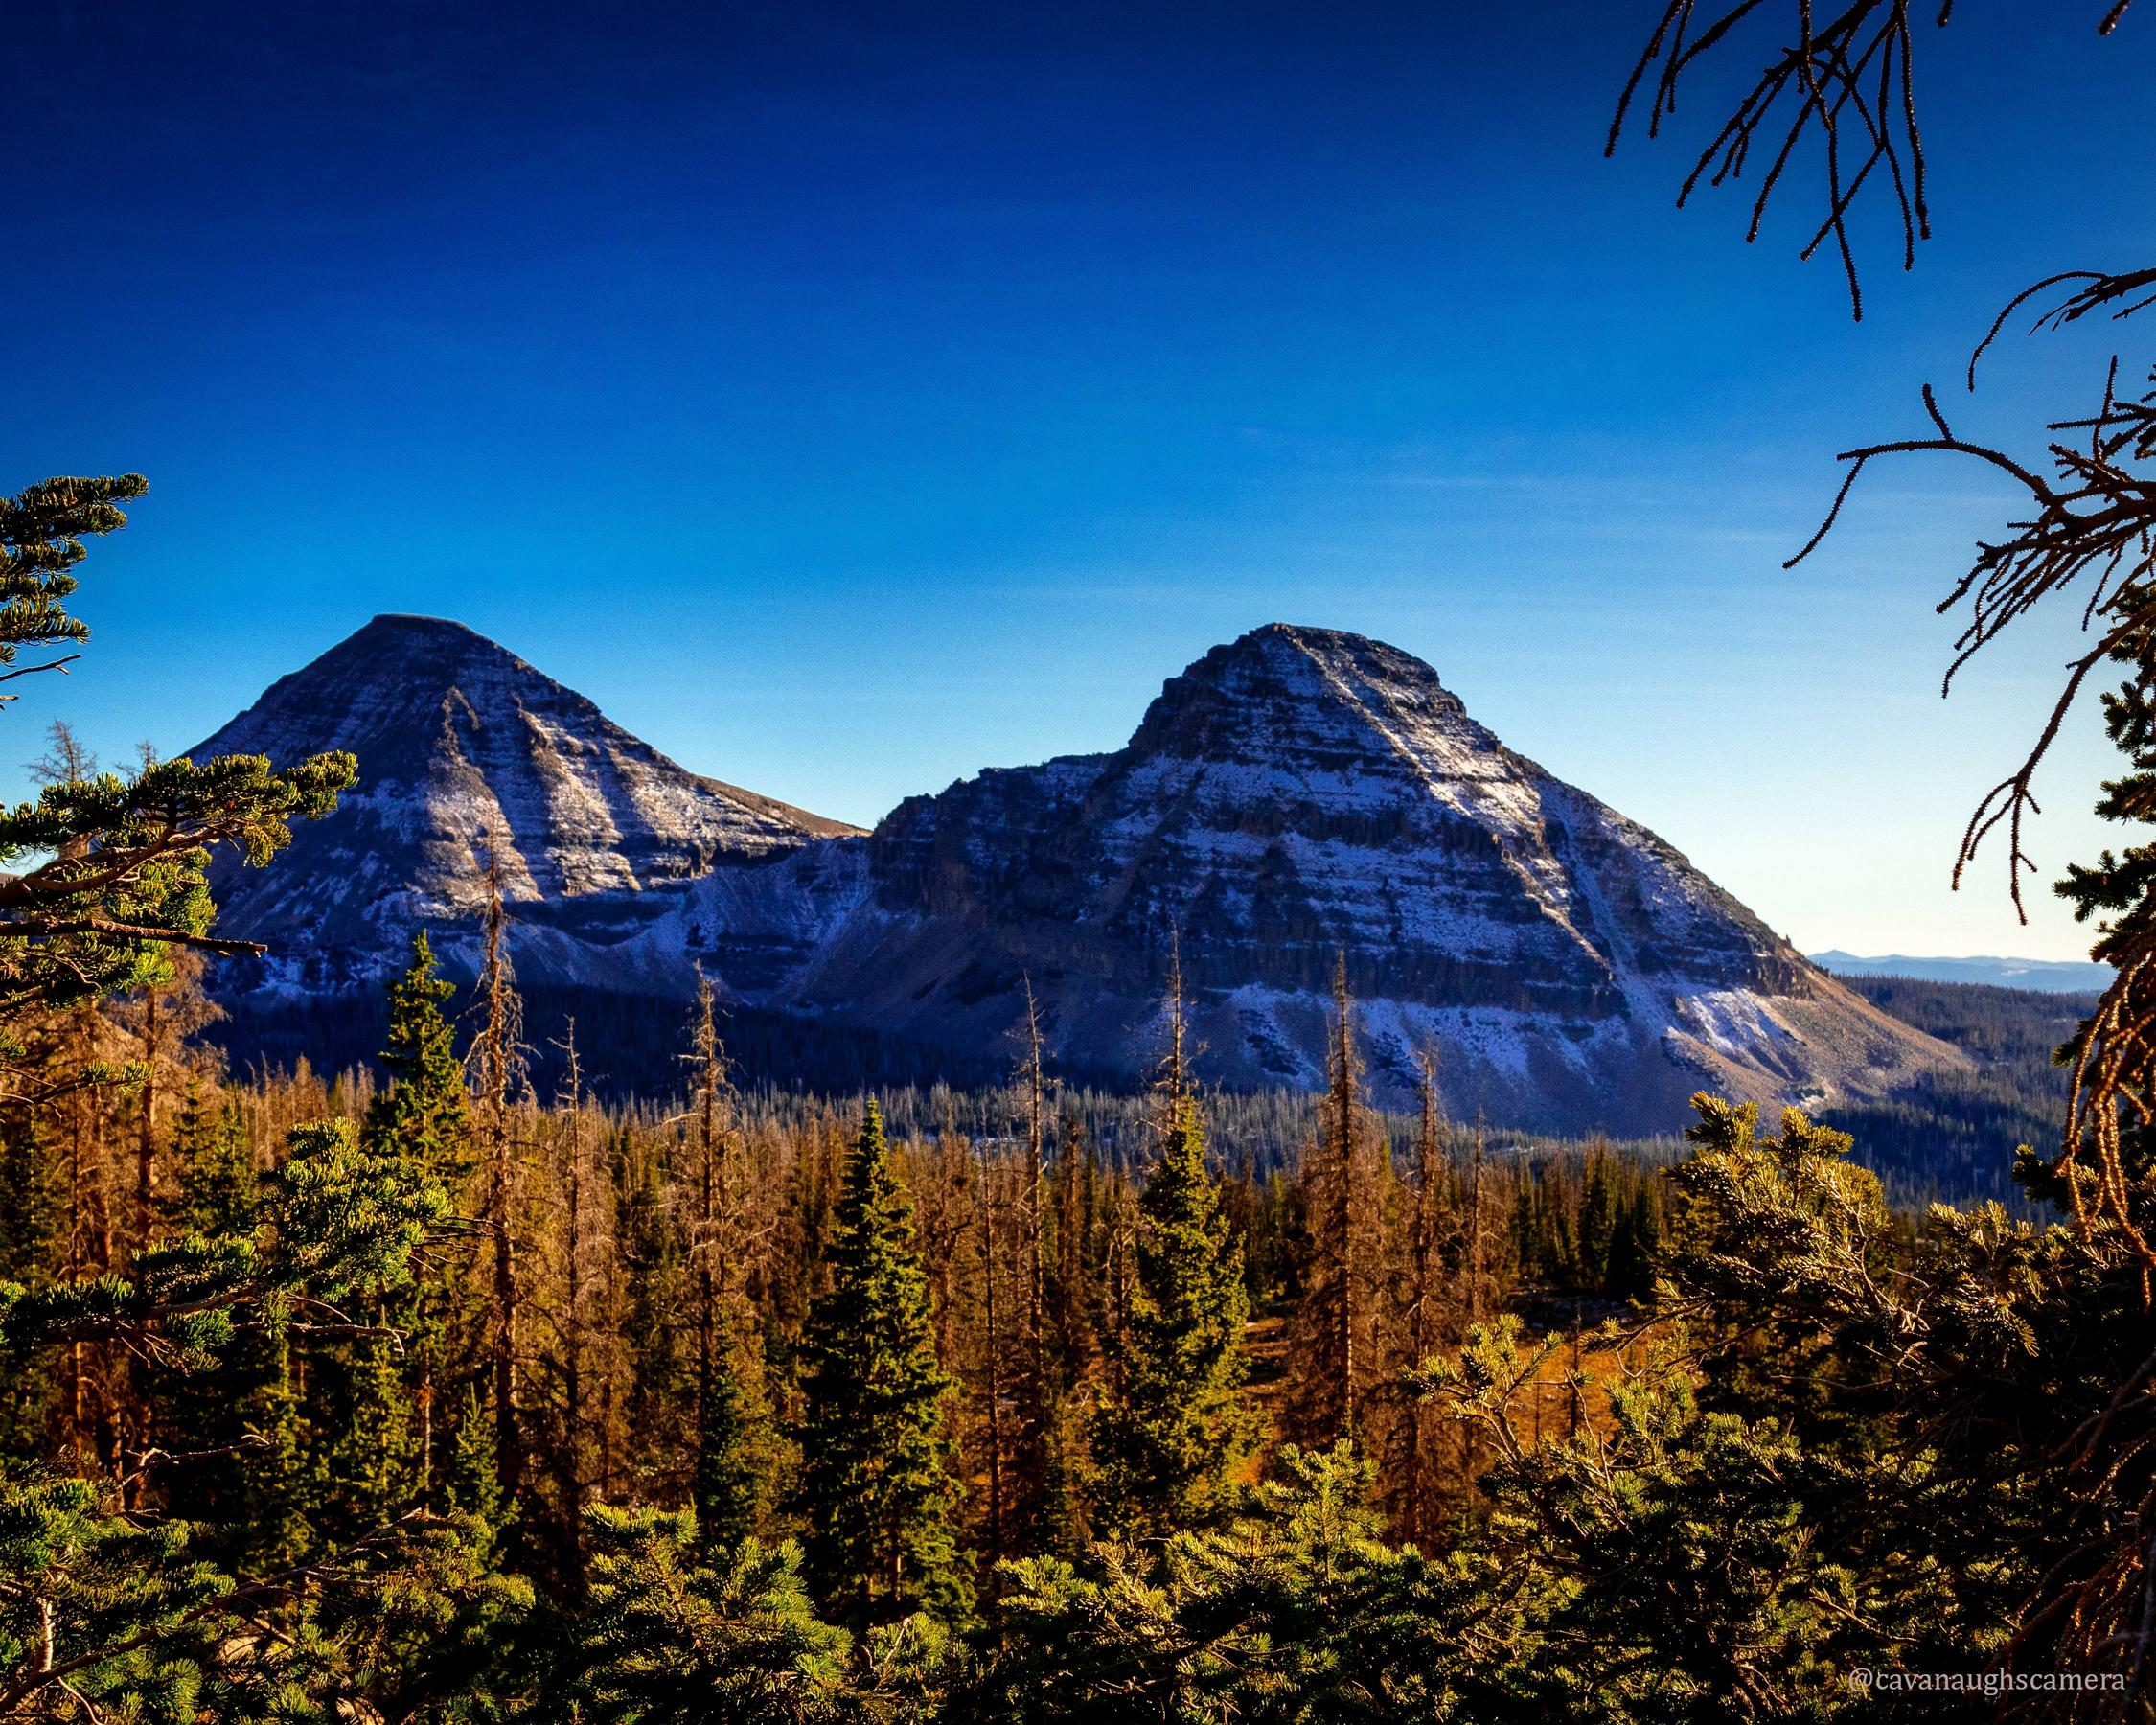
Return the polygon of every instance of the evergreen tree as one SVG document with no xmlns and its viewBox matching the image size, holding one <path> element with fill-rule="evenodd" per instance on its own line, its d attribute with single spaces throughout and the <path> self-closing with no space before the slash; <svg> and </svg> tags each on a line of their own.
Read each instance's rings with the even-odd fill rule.
<svg viewBox="0 0 2156 1725">
<path fill-rule="evenodd" d="M 830 1288 L 811 1313 L 804 1349 L 808 1372 L 801 1498 L 811 1525 L 806 1546 L 808 1572 L 818 1594 L 834 1612 L 856 1626 L 893 1620 L 923 1606 L 948 1620 L 965 1617 L 972 1607 L 951 1522 L 958 1488 L 946 1467 L 945 1400 L 954 1387 L 937 1362 L 928 1282 L 916 1246 L 911 1205 L 896 1174 L 877 1106 L 871 1101 L 849 1162 L 829 1256 Z"/>
<path fill-rule="evenodd" d="M 811 1725 L 869 1717 L 846 1681 L 850 1636 L 817 1619 L 801 1578 L 799 1552 L 791 1544 L 768 1551 L 752 1540 L 713 1554 L 709 1542 L 700 1542 L 691 1516 L 650 1511 L 627 1512 L 595 1506 L 585 1513 L 592 1556 L 588 1609 L 580 1622 L 578 1717 L 625 1725 L 767 1725 L 777 1720 Z"/>
<path fill-rule="evenodd" d="M 332 1372 L 327 1360 L 318 1361 L 312 1377 L 315 1390 L 333 1386 L 337 1393 L 334 1410 L 310 1411 L 327 1475 L 329 1523 L 334 1534 L 356 1533 L 395 1518 L 414 1496 L 412 1433 L 399 1353 L 390 1337 L 372 1334 L 354 1343 L 337 1363 L 341 1369 Z M 384 1315 L 381 1300 L 372 1302 L 377 1317 Z"/>
<path fill-rule="evenodd" d="M 454 1031 L 441 1009 L 455 995 L 454 985 L 440 976 L 429 939 L 424 928 L 413 933 L 409 964 L 388 989 L 388 1027 L 380 1059 L 391 1083 L 367 1109 L 364 1131 L 372 1148 L 402 1157 L 453 1191 L 470 1173 L 470 1108 L 463 1066 L 454 1051 Z"/>
<path fill-rule="evenodd" d="M 1257 1444 L 1258 1421 L 1238 1394 L 1248 1371 L 1241 1340 L 1248 1314 L 1241 1253 L 1228 1234 L 1217 1186 L 1205 1169 L 1204 1138 L 1193 1099 L 1176 1096 L 1161 1150 L 1140 1196 L 1135 1280 L 1117 1350 L 1116 1386 L 1092 1421 L 1093 1455 L 1100 1473 L 1098 1518 L 1128 1534 L 1154 1535 L 1212 1521 L 1233 1505 L 1232 1474 Z"/>
<path fill-rule="evenodd" d="M 0 1121 L 0 1285 L 39 1286 L 48 1278 L 65 1248 L 66 1211 L 61 1162 L 51 1153 L 48 1125 L 34 1115 L 20 1114 Z M 0 1453 L 22 1454 L 39 1451 L 58 1401 L 59 1384 L 56 1373 L 0 1368 Z"/>
<path fill-rule="evenodd" d="M 753 1529 L 759 1506 L 760 1481 L 746 1399 L 735 1366 L 735 1351 L 730 1334 L 722 1326 L 718 1334 L 711 1364 L 702 1375 L 694 1492 L 698 1534 L 706 1553 L 714 1558 L 737 1546 Z"/>
<path fill-rule="evenodd" d="M 378 1525 L 426 1497 L 432 1487 L 434 1407 L 458 1301 L 450 1264 L 421 1259 L 399 1289 L 368 1289 L 362 1310 L 378 1333 L 315 1351 L 308 1377 L 308 1419 L 323 1478 L 325 1527 L 338 1537 Z M 438 976 L 430 944 L 424 929 L 413 935 L 409 966 L 388 988 L 388 1026 L 381 1059 L 391 1082 L 366 1108 L 360 1137 L 368 1151 L 407 1177 L 455 1191 L 469 1173 L 469 1115 L 463 1071 L 454 1055 L 452 1029 L 440 1009 L 454 988 Z"/>
<path fill-rule="evenodd" d="M 1591 1147 L 1586 1167 L 1577 1231 L 1577 1282 L 1585 1289 L 1601 1290 L 1609 1284 L 1617 1233 L 1622 1224 L 1617 1169 L 1606 1145 L 1598 1141 Z"/>
<path fill-rule="evenodd" d="M 175 1231 L 209 1236 L 241 1230 L 252 1225 L 260 1185 L 253 1143 L 236 1103 L 214 1106 L 197 1079 L 189 1080 L 170 1148 L 178 1173 L 171 1218 Z"/>
<path fill-rule="evenodd" d="M 314 1501 L 301 1446 L 288 1341 L 280 1328 L 266 1325 L 236 1334 L 221 1351 L 216 1369 L 176 1369 L 157 1373 L 155 1401 L 162 1440 L 204 1454 L 186 1466 L 167 1470 L 162 1480 L 166 1506 L 173 1515 L 205 1525 L 199 1540 L 205 1549 L 248 1568 L 280 1568 L 297 1561 L 313 1542 L 306 1513 Z M 176 1178 L 168 1219 L 172 1231 L 208 1238 L 244 1236 L 253 1230 L 264 1191 L 252 1139 L 238 1102 L 206 1094 L 199 1078 L 189 1078 L 170 1143 Z"/>
<path fill-rule="evenodd" d="M 80 750 L 69 749 L 35 799 L 0 812 L 0 865 L 16 870 L 0 879 L 0 1058 L 20 1058 L 23 1020 L 50 1008 L 160 985 L 173 977 L 169 954 L 177 946 L 216 953 L 256 953 L 262 948 L 208 934 L 216 908 L 206 882 L 211 847 L 224 844 L 259 867 L 289 841 L 291 819 L 324 817 L 356 774 L 350 753 L 320 754 L 281 774 L 260 755 L 149 763 L 130 776 L 100 771 Z M 20 647 L 81 643 L 89 629 L 66 610 L 87 537 L 117 531 L 126 520 L 119 505 L 146 494 L 147 480 L 128 474 L 119 478 L 54 478 L 0 502 L 0 665 L 14 666 Z M 10 678 L 54 669 L 80 656 L 69 654 L 42 664 L 9 670 Z"/>
<path fill-rule="evenodd" d="M 464 1070 L 454 1050 L 454 1030 L 442 1009 L 454 995 L 454 985 L 440 976 L 429 938 L 423 928 L 413 933 L 409 964 L 387 989 L 388 1022 L 380 1059 L 391 1082 L 367 1108 L 362 1134 L 372 1147 L 453 1193 L 459 1192 L 471 1174 L 470 1117 Z M 402 1333 L 402 1360 L 395 1377 L 376 1373 L 374 1385 L 383 1394 L 395 1392 L 402 1405 L 380 1410 L 404 1439 L 408 1496 L 425 1502 L 438 1475 L 434 1437 L 436 1410 L 447 1387 L 448 1361 L 461 1300 L 454 1265 L 445 1257 L 418 1262 L 409 1288 L 382 1308 L 382 1322 Z"/>
<path fill-rule="evenodd" d="M 244 1425 L 251 1443 L 245 1453 L 236 1495 L 241 1523 L 231 1543 L 245 1552 L 249 1567 L 259 1570 L 279 1570 L 297 1563 L 316 1543 L 316 1534 L 307 1515 L 308 1501 L 315 1495 L 308 1462 L 302 1452 L 298 1400 L 293 1380 L 290 1344 L 284 1334 L 272 1334 L 261 1349 L 265 1357 L 245 1405 Z"/>
<path fill-rule="evenodd" d="M 469 1392 L 454 1435 L 451 1458 L 445 1488 L 446 1505 L 482 1529 L 490 1545 L 505 1517 L 493 1420 L 475 1387 Z"/>
<path fill-rule="evenodd" d="M 657 1145 L 636 1145 L 626 1133 L 617 1140 L 614 1157 L 615 1253 L 621 1285 L 619 1334 L 627 1384 L 622 1407 L 625 1452 L 622 1471 L 635 1479 L 678 1481 L 680 1457 L 696 1446 L 695 1328 L 680 1318 L 693 1311 L 683 1232 L 670 1224 L 666 1155 L 674 1143 L 671 1137 Z"/>
</svg>

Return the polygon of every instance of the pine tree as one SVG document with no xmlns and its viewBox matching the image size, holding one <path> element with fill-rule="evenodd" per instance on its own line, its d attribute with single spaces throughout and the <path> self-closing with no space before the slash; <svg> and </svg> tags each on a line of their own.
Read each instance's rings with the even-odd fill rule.
<svg viewBox="0 0 2156 1725">
<path fill-rule="evenodd" d="M 495 834 L 488 863 L 484 956 L 477 987 L 485 1014 L 468 1059 L 477 1081 L 476 1137 L 483 1155 L 483 1223 L 491 1264 L 486 1346 L 498 1464 L 505 1495 L 514 1502 L 522 1483 L 523 1440 L 519 1414 L 523 1346 L 518 1229 L 524 1169 L 515 1109 L 525 1083 L 521 1000 L 515 985 L 507 946 L 508 916 L 499 870 L 502 835 Z"/>
<path fill-rule="evenodd" d="M 173 1092 L 196 1088 L 195 1068 L 199 1058 L 191 1044 L 198 1032 L 224 1014 L 202 991 L 203 955 L 199 953 L 178 948 L 170 957 L 171 980 L 152 983 L 128 1000 L 107 1005 L 106 1016 L 126 1038 L 135 1082 L 126 1099 L 134 1149 L 124 1231 L 131 1251 L 139 1252 L 154 1238 L 169 1204 L 172 1159 L 161 1130 Z M 144 769 L 155 765 L 155 753 L 144 745 Z"/>
<path fill-rule="evenodd" d="M 2119 777 L 2105 781 L 2095 813 L 2141 840 L 2105 850 L 2094 865 L 2071 864 L 2053 890 L 2073 905 L 2076 922 L 2098 927 L 2090 956 L 2118 967 L 2119 979 L 2058 1056 L 2075 1064 L 2075 1104 L 2063 1157 L 2048 1177 L 2026 1179 L 2023 1184 L 2073 1210 L 2085 1227 L 2092 1213 L 2101 1213 L 2134 1238 L 2141 1257 L 2145 1300 L 2156 1270 L 2156 1245 L 2133 1217 L 2132 1194 L 2156 1186 L 2156 1133 L 2150 1132 L 2148 1098 L 2156 1092 L 2156 1040 L 2146 1030 L 2156 991 L 2156 842 L 2148 835 L 2156 820 L 2156 634 L 2143 630 L 2111 655 L 2115 660 L 2134 667 L 2135 676 L 2102 698 L 2107 735 L 2127 765 Z"/>
<path fill-rule="evenodd" d="M 849 1162 L 829 1256 L 830 1287 L 811 1314 L 804 1350 L 808 1372 L 801 1498 L 811 1525 L 806 1546 L 809 1575 L 831 1610 L 856 1625 L 889 1621 L 925 1606 L 946 1620 L 963 1618 L 972 1606 L 951 1522 L 959 1488 L 947 1471 L 946 1398 L 954 1386 L 937 1363 L 928 1282 L 915 1243 L 911 1205 L 898 1180 L 878 1109 L 872 1100 Z"/>
<path fill-rule="evenodd" d="M 24 1019 L 49 1009 L 168 983 L 174 947 L 224 954 L 261 952 L 258 946 L 208 934 L 215 909 L 206 876 L 212 847 L 224 845 L 259 866 L 290 840 L 290 820 L 326 816 L 357 772 L 350 753 L 320 754 L 281 774 L 262 756 L 230 756 L 198 765 L 185 758 L 147 765 L 132 775 L 98 771 L 85 754 L 69 749 L 35 799 L 0 813 L 0 1062 L 19 1057 Z M 57 668 L 80 656 L 73 652 L 34 666 L 15 666 L 19 648 L 80 644 L 90 631 L 66 610 L 87 537 L 118 531 L 127 519 L 119 505 L 144 495 L 149 486 L 139 474 L 114 478 L 57 477 L 0 501 L 0 662 L 11 678 Z"/>
<path fill-rule="evenodd" d="M 835 1725 L 866 1718 L 895 1717 L 857 1700 L 847 1681 L 851 1636 L 817 1619 L 802 1581 L 799 1551 L 790 1544 L 768 1551 L 751 1540 L 717 1554 L 692 1541 L 689 1517 L 650 1510 L 623 1511 L 595 1506 L 586 1515 L 592 1555 L 589 1609 L 580 1618 L 575 1718 L 627 1725 Z"/>
<path fill-rule="evenodd" d="M 700 1549 L 714 1561 L 739 1545 L 753 1530 L 759 1506 L 761 1479 L 754 1453 L 749 1410 L 735 1368 L 731 1337 L 722 1328 L 711 1368 L 702 1375 L 698 1428 L 698 1452 L 693 1494 Z"/>
<path fill-rule="evenodd" d="M 334 1397 L 314 1418 L 327 1467 L 333 1536 L 354 1536 L 393 1519 L 410 1505 L 415 1461 L 409 1407 L 396 1348 L 389 1336 L 377 1334 L 356 1341 L 334 1372 L 326 1361 L 318 1361 L 311 1375 L 313 1386 Z M 383 1301 L 372 1301 L 375 1316 L 383 1316 Z"/>
<path fill-rule="evenodd" d="M 308 1464 L 302 1453 L 299 1412 L 288 1338 L 278 1333 L 265 1339 L 263 1347 L 264 1360 L 245 1407 L 245 1428 L 253 1441 L 240 1473 L 239 1503 L 241 1538 L 250 1568 L 273 1570 L 295 1564 L 317 1541 L 307 1514 L 308 1501 L 314 1496 Z"/>
<path fill-rule="evenodd" d="M 1159 1155 L 1139 1198 L 1135 1276 L 1116 1349 L 1116 1382 L 1091 1425 L 1093 1456 L 1100 1472 L 1099 1519 L 1128 1533 L 1154 1535 L 1212 1521 L 1231 1506 L 1233 1471 L 1255 1448 L 1259 1424 L 1238 1394 L 1248 1371 L 1241 1340 L 1248 1310 L 1240 1248 L 1229 1237 L 1217 1186 L 1205 1169 L 1204 1137 L 1192 1097 L 1176 1096 Z"/>
<path fill-rule="evenodd" d="M 326 1474 L 333 1531 L 356 1531 L 378 1524 L 427 1499 L 433 1486 L 435 1405 L 458 1297 L 448 1263 L 422 1261 L 400 1288 L 369 1291 L 364 1310 L 377 1330 L 395 1330 L 397 1339 L 378 1333 L 317 1353 L 308 1378 L 308 1417 Z M 439 976 L 428 937 L 423 929 L 412 935 L 410 962 L 387 990 L 388 1022 L 381 1060 L 391 1082 L 366 1108 L 359 1137 L 368 1151 L 407 1178 L 456 1190 L 470 1173 L 468 1104 L 463 1071 L 453 1053 L 453 1031 L 440 1009 L 454 988 Z"/>
<path fill-rule="evenodd" d="M 238 1231 L 250 1225 L 260 1185 L 252 1141 L 236 1102 L 216 1107 L 197 1079 L 190 1079 L 175 1124 L 170 1152 L 175 1166 L 177 1190 L 170 1215 L 176 1232 L 208 1236 Z"/>
<path fill-rule="evenodd" d="M 447 1506 L 492 1532 L 498 1530 L 503 1519 L 504 1504 L 499 1473 L 496 1425 L 475 1387 L 469 1391 L 455 1431 L 444 1494 Z"/>
<path fill-rule="evenodd" d="M 1590 1148 L 1581 1196 L 1577 1238 L 1577 1282 L 1582 1288 L 1602 1291 L 1609 1281 L 1617 1238 L 1622 1221 L 1616 1162 L 1605 1144 L 1598 1140 Z"/>
<path fill-rule="evenodd" d="M 66 1210 L 62 1162 L 51 1153 L 49 1121 L 27 1110 L 0 1120 L 0 1286 L 39 1287 L 55 1273 L 63 1253 Z M 59 1386 L 57 1372 L 13 1368 L 12 1361 L 0 1373 L 0 1452 L 17 1454 L 41 1451 L 50 1423 L 57 1415 Z"/>
<path fill-rule="evenodd" d="M 619 1333 L 626 1384 L 621 1412 L 624 1438 L 623 1473 L 635 1478 L 679 1480 L 679 1458 L 696 1447 L 695 1326 L 681 1322 L 681 1314 L 695 1311 L 681 1231 L 672 1224 L 667 1155 L 676 1144 L 672 1134 L 653 1144 L 624 1133 L 616 1141 L 613 1171 L 620 1309 Z"/>
<path fill-rule="evenodd" d="M 388 989 L 388 1026 L 380 1058 L 390 1082 L 367 1110 L 363 1133 L 374 1149 L 402 1157 L 453 1191 L 470 1173 L 470 1107 L 463 1067 L 454 1052 L 454 1031 L 441 1009 L 455 995 L 454 985 L 440 976 L 428 936 L 423 928 L 412 935 L 410 963 Z"/>
</svg>

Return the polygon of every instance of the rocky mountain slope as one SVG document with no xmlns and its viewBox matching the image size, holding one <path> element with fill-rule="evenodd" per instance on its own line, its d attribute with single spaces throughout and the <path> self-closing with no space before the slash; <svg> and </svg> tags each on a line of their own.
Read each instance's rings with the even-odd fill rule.
<svg viewBox="0 0 2156 1725">
<path fill-rule="evenodd" d="M 289 859 L 231 893 L 223 926 L 294 954 L 254 978 L 258 989 L 320 991 L 378 976 L 415 919 L 469 929 L 487 833 L 502 829 L 523 975 L 639 994 L 686 994 L 700 964 L 740 1000 L 980 1059 L 1003 1051 L 1029 982 L 1067 1070 L 1134 1079 L 1148 1061 L 1170 949 L 1179 949 L 1208 1078 L 1239 1087 L 1318 1081 L 1335 954 L 1345 952 L 1373 1078 L 1403 1088 L 1422 1046 L 1436 1047 L 1450 1107 L 1544 1130 L 1652 1130 L 1679 1123 L 1687 1092 L 1705 1084 L 1768 1099 L 1874 1096 L 1962 1057 L 1879 1011 L 1802 958 L 1654 835 L 1502 747 L 1416 658 L 1360 636 L 1273 624 L 1212 651 L 1164 688 L 1123 750 L 985 773 L 903 804 L 866 836 L 688 773 L 611 725 L 586 702 L 454 624 L 382 618 L 270 693 L 205 748 L 357 748 L 365 782 L 351 808 L 302 840 Z"/>
<path fill-rule="evenodd" d="M 852 835 L 858 830 L 686 770 L 607 719 L 593 703 L 463 625 L 430 617 L 383 615 L 272 688 L 191 754 L 261 752 L 282 761 L 334 748 L 359 755 L 361 781 L 331 820 L 298 827 L 291 850 L 264 871 L 219 862 L 220 929 L 270 944 L 274 959 L 246 978 L 251 986 L 316 990 L 373 983 L 401 957 L 413 927 L 424 923 L 468 955 L 490 855 L 498 855 L 506 894 L 517 908 L 526 968 L 575 979 L 718 863 L 768 862 L 809 840 Z"/>
</svg>

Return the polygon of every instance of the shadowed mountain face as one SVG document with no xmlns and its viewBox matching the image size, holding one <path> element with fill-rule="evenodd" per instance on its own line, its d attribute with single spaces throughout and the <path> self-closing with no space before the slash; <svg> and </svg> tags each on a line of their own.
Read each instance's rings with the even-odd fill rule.
<svg viewBox="0 0 2156 1725">
<path fill-rule="evenodd" d="M 454 625 L 383 618 L 270 693 L 205 748 L 359 751 L 360 797 L 228 899 L 226 930 L 329 955 L 266 971 L 267 985 L 317 989 L 379 975 L 416 917 L 449 923 L 448 947 L 468 951 L 487 832 L 502 827 L 523 972 L 581 986 L 683 995 L 700 962 L 742 1000 L 982 1059 L 1005 1049 L 1028 982 L 1043 1004 L 1054 1051 L 1069 1070 L 1135 1078 L 1149 1061 L 1171 948 L 1180 951 L 1206 1075 L 1233 1086 L 1319 1082 L 1332 966 L 1344 952 L 1374 1079 L 1404 1088 L 1421 1049 L 1434 1047 L 1451 1107 L 1546 1129 L 1642 1131 L 1679 1123 L 1687 1092 L 1706 1084 L 1769 1099 L 1874 1094 L 1959 1056 L 1882 1014 L 1808 963 L 1654 835 L 1502 747 L 1418 659 L 1357 635 L 1273 625 L 1211 652 L 1164 688 L 1123 750 L 983 774 L 902 805 L 866 837 L 685 772 L 509 655 Z"/>
</svg>

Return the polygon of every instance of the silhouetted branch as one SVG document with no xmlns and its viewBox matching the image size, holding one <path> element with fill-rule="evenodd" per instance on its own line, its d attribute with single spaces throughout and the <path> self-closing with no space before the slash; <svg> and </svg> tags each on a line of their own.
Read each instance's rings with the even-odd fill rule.
<svg viewBox="0 0 2156 1725">
<path fill-rule="evenodd" d="M 1915 0 L 1854 0 L 1823 20 L 1812 0 L 1796 0 L 1782 41 L 1695 159 L 1680 189 L 1678 204 L 1685 205 L 1703 182 L 1712 188 L 1741 179 L 1756 150 L 1770 156 L 1752 205 L 1745 239 L 1756 241 L 1768 208 L 1798 150 L 1816 143 L 1825 180 L 1825 208 L 1800 255 L 1808 260 L 1830 238 L 1842 264 L 1854 317 L 1862 319 L 1862 291 L 1847 218 L 1867 184 L 1882 176 L 1890 187 L 1901 228 L 1903 268 L 1913 267 L 1917 241 L 1931 237 L 1927 169 L 1914 82 Z M 1660 20 L 1623 87 L 1608 134 L 1606 153 L 1614 155 L 1643 87 L 1652 91 L 1645 129 L 1652 138 L 1676 112 L 1679 87 L 1702 61 L 1740 34 L 1739 26 L 1770 15 L 1769 0 L 1666 0 Z M 2099 34 L 2109 34 L 2122 20 L 2131 0 L 2119 0 L 2099 21 Z M 1932 22 L 1941 29 L 1951 21 L 1954 0 L 1942 0 Z"/>
</svg>

